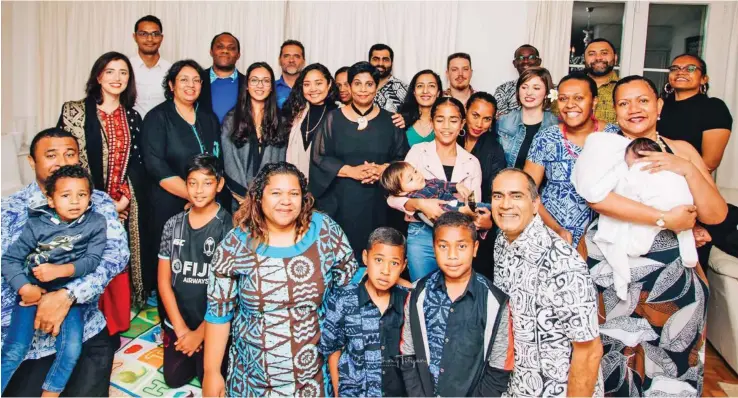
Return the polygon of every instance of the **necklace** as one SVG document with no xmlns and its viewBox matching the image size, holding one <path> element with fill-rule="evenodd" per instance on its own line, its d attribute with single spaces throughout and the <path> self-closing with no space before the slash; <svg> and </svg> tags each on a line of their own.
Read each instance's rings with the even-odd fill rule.
<svg viewBox="0 0 738 398">
<path fill-rule="evenodd" d="M 579 155 L 574 151 L 572 149 L 568 139 L 568 129 L 566 124 L 563 124 L 562 134 L 563 136 L 563 141 L 566 149 L 569 154 L 573 159 L 577 159 Z M 593 132 L 595 132 L 599 131 L 599 122 L 598 120 L 594 120 L 594 127 Z"/>
<path fill-rule="evenodd" d="M 307 130 L 305 135 L 308 136 L 319 126 L 325 113 L 327 107 L 328 106 L 324 105 L 323 110 L 319 119 L 315 126 L 311 129 L 310 128 L 310 113 L 308 109 L 307 122 Z"/>
<path fill-rule="evenodd" d="M 373 111 L 374 105 L 372 104 L 368 110 L 364 113 L 360 112 L 353 102 L 352 101 L 351 106 L 354 112 L 359 116 L 357 119 L 358 126 L 358 130 L 362 130 L 366 128 L 368 124 L 368 121 L 366 117 L 369 114 Z"/>
</svg>

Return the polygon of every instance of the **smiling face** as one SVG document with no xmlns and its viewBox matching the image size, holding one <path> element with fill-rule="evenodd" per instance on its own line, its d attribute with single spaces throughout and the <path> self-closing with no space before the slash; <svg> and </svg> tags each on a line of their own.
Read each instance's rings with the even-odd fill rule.
<svg viewBox="0 0 738 398">
<path fill-rule="evenodd" d="M 701 69 L 699 60 L 691 56 L 683 56 L 674 60 L 671 65 L 670 69 L 675 69 L 668 74 L 669 83 L 675 90 L 684 91 L 695 91 L 699 90 L 700 86 L 708 82 L 708 78 Z M 688 70 L 690 69 L 694 70 L 691 72 Z"/>
<path fill-rule="evenodd" d="M 612 72 L 617 62 L 617 56 L 613 48 L 606 42 L 596 42 L 590 44 L 585 50 L 584 58 L 585 68 L 586 72 L 593 76 L 604 76 Z"/>
<path fill-rule="evenodd" d="M 562 83 L 558 88 L 558 97 L 557 99 L 560 112 L 560 116 L 564 124 L 570 127 L 576 127 L 581 126 L 589 120 L 594 111 L 597 102 L 597 98 L 593 97 L 588 82 L 581 80 L 571 79 Z"/>
<path fill-rule="evenodd" d="M 31 167 L 34 170 L 36 179 L 40 187 L 44 187 L 46 181 L 50 175 L 61 167 L 67 165 L 79 164 L 78 143 L 73 137 L 45 137 L 38 141 L 33 153 L 27 156 Z"/>
<path fill-rule="evenodd" d="M 449 83 L 453 88 L 460 91 L 468 88 L 471 80 L 473 71 L 472 72 L 470 60 L 458 57 L 451 60 L 448 65 L 447 76 Z"/>
<path fill-rule="evenodd" d="M 456 280 L 466 278 L 471 272 L 473 259 L 477 252 L 478 246 L 478 242 L 474 239 L 471 231 L 467 228 L 463 226 L 440 226 L 434 232 L 434 251 L 438 266 L 446 279 Z"/>
<path fill-rule="evenodd" d="M 380 78 L 384 79 L 390 76 L 392 72 L 393 62 L 390 56 L 389 50 L 376 50 L 371 53 L 369 62 L 373 66 L 380 72 Z"/>
<path fill-rule="evenodd" d="M 88 207 L 90 202 L 91 190 L 88 179 L 80 178 L 63 177 L 56 181 L 53 194 L 47 198 L 49 206 L 54 209 L 61 220 L 65 222 L 70 222 L 80 217 Z"/>
<path fill-rule="evenodd" d="M 195 69 L 189 66 L 184 66 L 180 71 L 175 78 L 174 85 L 170 81 L 169 86 L 173 93 L 175 99 L 182 103 L 191 104 L 195 102 L 199 97 L 202 86 L 202 81 L 199 75 Z"/>
<path fill-rule="evenodd" d="M 273 85 L 271 79 L 271 75 L 266 68 L 259 67 L 252 70 L 247 78 L 249 94 L 253 100 L 260 101 L 265 101 L 272 91 Z"/>
<path fill-rule="evenodd" d="M 97 79 L 103 93 L 116 97 L 120 95 L 127 87 L 130 75 L 130 72 L 126 63 L 124 60 L 113 60 L 107 64 Z"/>
<path fill-rule="evenodd" d="M 310 104 L 317 105 L 321 105 L 324 103 L 330 88 L 330 83 L 322 73 L 319 70 L 315 69 L 307 73 L 303 82 L 302 89 L 303 87 L 303 95 Z"/>
<path fill-rule="evenodd" d="M 224 180 L 222 177 L 219 182 L 215 175 L 210 174 L 204 170 L 197 170 L 188 174 L 186 182 L 186 187 L 189 200 L 195 208 L 203 208 L 214 202 L 217 194 L 222 190 L 224 184 Z"/>
<path fill-rule="evenodd" d="M 438 84 L 435 78 L 432 74 L 422 74 L 416 80 L 414 90 L 414 96 L 419 106 L 426 107 L 431 107 L 440 94 Z"/>
<path fill-rule="evenodd" d="M 479 137 L 490 129 L 494 120 L 494 116 L 496 111 L 493 104 L 483 100 L 479 99 L 473 102 L 467 111 L 466 116 L 466 126 L 467 134 L 475 138 Z"/>
<path fill-rule="evenodd" d="M 368 250 L 364 250 L 362 254 L 364 264 L 366 265 L 366 272 L 368 280 L 377 291 L 386 291 L 396 284 L 405 268 L 407 263 L 403 246 L 395 246 L 382 243 L 376 243 Z"/>
<path fill-rule="evenodd" d="M 500 174 L 493 180 L 491 205 L 492 207 L 492 215 L 495 223 L 505 234 L 509 241 L 514 241 L 525 229 L 533 219 L 538 210 L 539 198 L 532 199 L 527 178 L 519 172 L 505 172 Z"/>
<path fill-rule="evenodd" d="M 348 104 L 352 102 L 351 90 L 350 85 L 348 81 L 348 76 L 346 71 L 336 74 L 335 80 L 337 87 L 339 91 L 339 96 L 340 102 L 344 104 Z"/>
<path fill-rule="evenodd" d="M 546 83 L 538 76 L 533 76 L 532 78 L 522 83 L 518 92 L 519 99 L 522 107 L 529 109 L 535 109 L 541 106 L 547 94 L 546 91 Z"/>
<path fill-rule="evenodd" d="M 456 145 L 456 140 L 465 122 L 461 115 L 457 107 L 450 103 L 445 103 L 437 107 L 435 114 L 433 117 L 433 129 L 435 133 L 435 139 L 437 143 L 445 146 Z"/>
<path fill-rule="evenodd" d="M 288 228 L 294 225 L 300 213 L 302 206 L 302 192 L 298 178 L 290 174 L 275 174 L 270 177 L 268 182 L 265 186 L 261 200 L 261 205 L 268 229 L 283 229 Z"/>
<path fill-rule="evenodd" d="M 657 98 L 656 94 L 646 82 L 642 80 L 636 80 L 620 85 L 617 89 L 615 96 L 615 106 L 617 121 L 619 126 L 624 133 L 632 137 L 641 137 L 646 136 L 654 132 L 656 128 L 656 124 L 663 105 L 663 99 Z"/>
<path fill-rule="evenodd" d="M 163 37 L 160 27 L 156 23 L 149 21 L 143 21 L 138 24 L 136 32 L 134 32 L 133 37 L 137 45 L 140 52 L 146 55 L 155 55 L 158 51 L 162 43 Z"/>
<path fill-rule="evenodd" d="M 372 105 L 377 92 L 377 86 L 371 75 L 367 72 L 360 73 L 355 76 L 351 83 L 351 94 L 353 103 L 360 107 L 368 107 Z"/>
<path fill-rule="evenodd" d="M 523 47 L 518 49 L 514 55 L 513 65 L 520 74 L 527 69 L 531 67 L 541 66 L 541 60 L 537 53 L 536 49 L 529 47 Z"/>
</svg>

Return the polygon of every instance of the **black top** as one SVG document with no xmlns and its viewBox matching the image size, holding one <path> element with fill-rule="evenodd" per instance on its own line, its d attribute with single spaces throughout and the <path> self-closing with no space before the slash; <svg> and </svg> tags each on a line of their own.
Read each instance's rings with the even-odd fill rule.
<svg viewBox="0 0 738 398">
<path fill-rule="evenodd" d="M 171 274 L 171 282 L 179 311 L 189 329 L 194 330 L 203 322 L 207 306 L 207 287 L 212 257 L 216 247 L 232 228 L 232 222 L 231 215 L 221 207 L 212 220 L 200 228 L 196 229 L 192 228 L 189 221 L 189 212 L 182 212 L 169 219 L 163 229 L 159 253 L 159 257 L 170 261 Z M 165 310 L 161 315 L 163 323 L 172 328 Z"/>
<path fill-rule="evenodd" d="M 443 165 L 444 172 L 446 179 L 446 181 L 451 181 L 452 179 L 453 172 L 454 168 L 454 165 L 446 166 L 448 165 Z"/>
<path fill-rule="evenodd" d="M 670 139 L 686 141 L 693 145 L 698 152 L 702 155 L 702 143 L 704 131 L 714 129 L 732 129 L 733 120 L 729 110 L 723 101 L 717 98 L 711 98 L 702 93 L 681 101 L 677 101 L 668 98 L 664 103 L 657 126 L 659 134 Z"/>
<path fill-rule="evenodd" d="M 313 105 L 311 104 L 308 112 L 301 125 L 301 130 L 304 148 L 306 151 L 313 141 L 315 133 L 317 130 L 317 126 L 324 120 L 327 115 L 327 113 L 337 108 L 335 104 L 326 102 L 322 105 Z"/>
<path fill-rule="evenodd" d="M 521 169 L 524 167 L 532 141 L 535 135 L 539 130 L 541 126 L 542 122 L 538 122 L 540 123 L 529 125 L 525 124 L 526 134 L 524 139 L 522 143 L 515 162 L 515 167 Z"/>
</svg>

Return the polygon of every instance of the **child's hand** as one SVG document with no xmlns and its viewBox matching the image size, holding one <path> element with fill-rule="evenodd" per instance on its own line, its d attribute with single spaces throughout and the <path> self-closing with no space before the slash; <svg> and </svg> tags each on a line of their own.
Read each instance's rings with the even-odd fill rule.
<svg viewBox="0 0 738 398">
<path fill-rule="evenodd" d="M 460 183 L 456 183 L 456 190 L 461 197 L 462 201 L 466 202 L 467 199 L 471 193 L 471 191 L 467 187 Z"/>
<path fill-rule="evenodd" d="M 31 269 L 35 278 L 42 282 L 47 282 L 52 281 L 60 277 L 59 271 L 62 268 L 54 264 L 45 263 Z"/>
<path fill-rule="evenodd" d="M 29 283 L 23 286 L 18 292 L 21 297 L 22 304 L 28 305 L 32 305 L 36 304 L 40 301 L 41 297 L 46 291 L 40 287 Z"/>
<path fill-rule="evenodd" d="M 200 350 L 204 339 L 204 335 L 203 331 L 195 330 L 185 334 L 179 337 L 175 344 L 175 349 L 190 357 L 196 352 Z"/>
</svg>

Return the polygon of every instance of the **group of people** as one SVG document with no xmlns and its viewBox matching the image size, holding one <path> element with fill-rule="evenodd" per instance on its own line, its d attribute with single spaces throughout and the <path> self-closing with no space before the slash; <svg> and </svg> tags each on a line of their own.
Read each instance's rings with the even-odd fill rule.
<svg viewBox="0 0 738 398">
<path fill-rule="evenodd" d="M 190 59 L 169 63 L 158 54 L 164 37 L 161 20 L 149 14 L 135 23 L 133 36 L 139 51 L 133 58 L 116 52 L 105 53 L 93 64 L 83 100 L 63 103 L 58 125 L 35 135 L 28 156 L 37 180 L 2 202 L 2 390 L 7 396 L 106 396 L 119 334 L 130 327 L 130 312 L 156 291 L 162 330 L 165 383 L 176 389 L 198 376 L 205 396 L 299 395 L 304 396 L 585 396 L 702 395 L 706 321 L 708 290 L 704 269 L 711 227 L 724 221 L 729 208 L 709 175 L 720 163 L 731 132 L 732 118 L 723 101 L 708 96 L 707 64 L 695 54 L 674 57 L 666 86 L 660 91 L 647 77 L 616 75 L 617 51 L 609 41 L 595 38 L 585 48 L 585 71 L 571 73 L 555 84 L 535 46 L 522 45 L 511 60 L 520 75 L 489 93 L 472 89 L 472 60 L 465 52 L 448 56 L 445 91 L 441 76 L 430 69 L 415 73 L 408 86 L 392 74 L 395 53 L 387 44 L 371 46 L 367 60 L 331 72 L 318 62 L 306 66 L 304 45 L 294 39 L 283 42 L 279 54 L 280 79 L 267 62 L 255 62 L 242 74 L 236 67 L 242 45 L 232 33 L 216 34 L 211 43 L 212 66 L 206 69 Z"/>
</svg>

